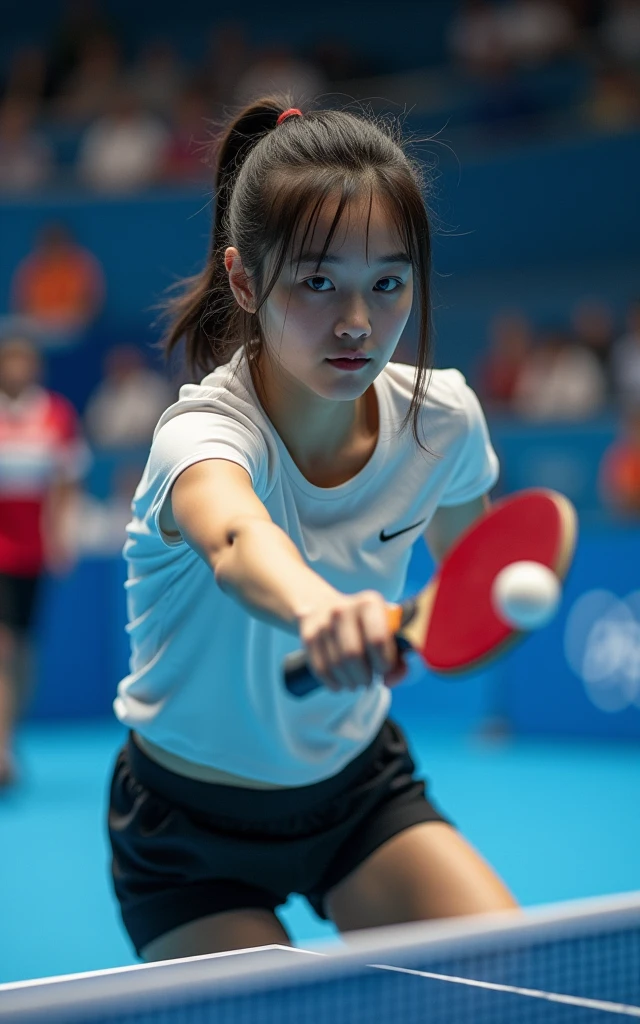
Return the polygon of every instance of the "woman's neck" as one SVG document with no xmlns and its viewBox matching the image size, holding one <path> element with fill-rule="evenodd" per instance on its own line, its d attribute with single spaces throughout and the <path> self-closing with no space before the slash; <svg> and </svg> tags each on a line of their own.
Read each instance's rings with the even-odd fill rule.
<svg viewBox="0 0 640 1024">
<path fill-rule="evenodd" d="M 291 379 L 284 379 L 275 374 L 266 362 L 252 375 L 257 394 L 270 420 L 300 471 L 312 482 L 322 480 L 321 486 L 333 486 L 356 474 L 368 460 L 376 444 L 379 426 L 377 397 L 373 385 L 360 397 L 352 401 L 334 401 L 323 398 Z"/>
</svg>

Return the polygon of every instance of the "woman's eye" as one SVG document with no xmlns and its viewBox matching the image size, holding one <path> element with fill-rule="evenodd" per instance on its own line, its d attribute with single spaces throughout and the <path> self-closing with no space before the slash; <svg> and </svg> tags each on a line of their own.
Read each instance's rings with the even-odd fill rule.
<svg viewBox="0 0 640 1024">
<path fill-rule="evenodd" d="M 306 280 L 305 283 L 314 291 L 326 291 L 333 287 L 331 281 L 327 277 L 315 276 Z"/>
<path fill-rule="evenodd" d="M 403 284 L 399 279 L 387 277 L 379 280 L 376 285 L 376 289 L 385 292 L 391 292 L 396 290 Z"/>
</svg>

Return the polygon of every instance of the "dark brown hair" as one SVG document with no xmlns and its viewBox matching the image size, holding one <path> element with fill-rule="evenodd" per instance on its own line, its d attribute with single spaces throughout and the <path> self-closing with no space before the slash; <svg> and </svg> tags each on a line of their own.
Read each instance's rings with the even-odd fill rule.
<svg viewBox="0 0 640 1024">
<path fill-rule="evenodd" d="M 259 314 L 288 257 L 296 262 L 290 248 L 301 227 L 300 256 L 327 200 L 338 198 L 338 205 L 321 254 L 325 256 L 349 202 L 364 195 L 385 202 L 413 264 L 414 287 L 420 310 L 414 391 L 407 418 L 418 442 L 419 411 L 427 390 L 430 355 L 430 232 L 420 167 L 404 151 L 397 126 L 350 112 L 337 110 L 311 110 L 302 117 L 292 116 L 277 126 L 277 118 L 288 105 L 286 100 L 268 98 L 252 103 L 232 121 L 218 145 L 215 187 L 216 207 L 208 259 L 201 273 L 181 283 L 181 293 L 165 306 L 172 323 L 163 343 L 167 356 L 184 340 L 186 359 L 192 374 L 205 373 L 226 362 L 241 344 L 251 361 L 263 342 Z M 237 304 L 231 292 L 224 264 L 224 252 L 228 245 L 236 246 L 258 297 L 256 313 L 249 314 Z"/>
</svg>

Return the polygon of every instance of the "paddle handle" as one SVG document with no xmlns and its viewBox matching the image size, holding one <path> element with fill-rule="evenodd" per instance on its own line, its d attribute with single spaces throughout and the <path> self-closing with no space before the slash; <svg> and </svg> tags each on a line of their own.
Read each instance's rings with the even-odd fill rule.
<svg viewBox="0 0 640 1024">
<path fill-rule="evenodd" d="M 286 656 L 283 668 L 285 685 L 287 689 L 293 696 L 302 697 L 316 690 L 322 685 L 311 672 L 308 665 L 305 651 L 299 650 Z"/>
<path fill-rule="evenodd" d="M 288 692 L 297 697 L 302 697 L 320 688 L 322 684 L 312 673 L 309 667 L 305 651 L 299 650 L 286 656 L 283 665 L 283 672 L 285 685 Z M 415 609 L 415 602 L 412 598 L 401 605 L 389 606 L 388 611 L 389 624 L 394 634 L 399 651 L 406 650 L 411 646 L 399 631 L 413 616 Z"/>
</svg>

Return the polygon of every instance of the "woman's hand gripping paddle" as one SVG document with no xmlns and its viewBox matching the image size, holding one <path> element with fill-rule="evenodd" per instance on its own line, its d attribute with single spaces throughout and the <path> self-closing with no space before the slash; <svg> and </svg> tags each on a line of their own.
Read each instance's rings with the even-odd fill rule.
<svg viewBox="0 0 640 1024">
<path fill-rule="evenodd" d="M 560 493 L 544 489 L 530 489 L 498 501 L 462 535 L 446 555 L 432 580 L 415 598 L 388 608 L 389 623 L 400 650 L 414 649 L 430 669 L 440 674 L 456 674 L 477 669 L 525 635 L 499 617 L 492 602 L 492 589 L 497 573 L 512 563 L 524 561 L 541 563 L 563 580 L 571 564 L 577 532 L 577 518 L 572 503 Z M 284 664 L 285 686 L 295 696 L 304 696 L 322 685 L 309 669 L 304 651 L 288 655 Z"/>
</svg>

